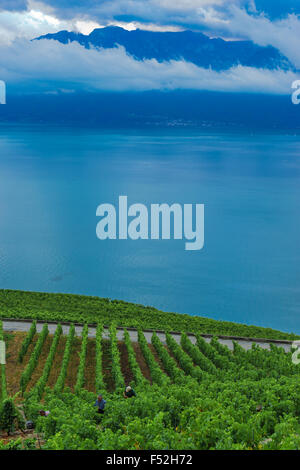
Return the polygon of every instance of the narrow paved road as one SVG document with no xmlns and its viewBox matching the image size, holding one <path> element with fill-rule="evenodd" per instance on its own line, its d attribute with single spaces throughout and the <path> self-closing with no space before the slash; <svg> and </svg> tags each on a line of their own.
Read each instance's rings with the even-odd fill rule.
<svg viewBox="0 0 300 470">
<path fill-rule="evenodd" d="M 253 339 L 229 337 L 222 336 L 219 340 L 221 344 L 228 346 L 232 351 L 233 347 L 233 339 L 239 343 L 246 350 L 251 349 L 253 342 L 265 349 L 270 349 L 270 345 L 271 343 L 279 347 L 283 347 L 286 352 L 290 351 L 292 343 L 291 341 L 281 341 L 271 340 Z M 31 322 L 27 321 L 9 320 L 3 320 L 3 329 L 6 331 L 19 331 L 26 332 L 30 329 Z M 128 328 L 128 332 L 132 341 L 137 343 L 137 330 L 133 328 Z M 144 333 L 146 339 L 150 344 L 153 332 L 150 330 L 145 330 Z M 94 338 L 96 335 L 96 328 L 90 325 L 89 330 L 89 337 Z M 117 328 L 117 336 L 119 340 L 123 340 L 124 328 Z M 164 332 L 157 331 L 157 335 L 164 344 L 166 341 Z M 52 323 L 48 325 L 50 334 L 54 334 L 57 325 Z M 81 337 L 82 330 L 82 326 L 75 326 L 76 335 Z M 62 325 L 63 330 L 63 334 L 67 335 L 69 330 L 69 325 Z M 172 335 L 177 342 L 180 343 L 180 333 L 174 333 Z M 37 322 L 37 331 L 40 332 L 45 322 Z M 108 328 L 104 327 L 104 338 L 108 340 L 109 336 Z M 193 334 L 189 334 L 189 338 L 194 345 L 196 343 L 196 339 Z M 211 335 L 203 335 L 204 339 L 209 343 L 211 339 Z"/>
</svg>

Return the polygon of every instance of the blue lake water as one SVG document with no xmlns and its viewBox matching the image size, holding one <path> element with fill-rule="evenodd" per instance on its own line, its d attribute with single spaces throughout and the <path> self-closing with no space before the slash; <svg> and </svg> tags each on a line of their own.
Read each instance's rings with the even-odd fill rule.
<svg viewBox="0 0 300 470">
<path fill-rule="evenodd" d="M 192 131 L 103 131 L 80 128 L 70 129 L 54 129 L 39 127 L 12 127 L 0 127 L 0 288 L 88 294 L 121 299 L 154 306 L 166 310 L 271 327 L 300 333 L 300 136 L 252 135 L 245 133 L 208 133 Z M 119 195 L 128 195 L 128 203 L 205 203 L 205 248 L 200 251 L 184 251 L 184 241 L 118 240 L 101 241 L 96 238 L 96 207 L 105 202 L 117 204 Z"/>
</svg>

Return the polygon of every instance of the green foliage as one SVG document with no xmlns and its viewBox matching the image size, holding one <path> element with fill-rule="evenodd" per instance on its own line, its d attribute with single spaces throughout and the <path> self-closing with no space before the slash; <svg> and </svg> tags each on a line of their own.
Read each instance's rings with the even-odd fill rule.
<svg viewBox="0 0 300 470">
<path fill-rule="evenodd" d="M 46 362 L 44 366 L 43 372 L 36 384 L 30 392 L 30 394 L 36 394 L 38 400 L 42 398 L 44 390 L 48 380 L 54 359 L 57 348 L 62 332 L 62 326 L 59 324 L 56 329 L 54 337 L 51 346 Z"/>
<path fill-rule="evenodd" d="M 267 328 L 245 325 L 222 321 L 218 321 L 198 316 L 162 312 L 154 308 L 116 300 L 87 296 L 17 291 L 9 290 L 0 290 L 0 310 L 2 318 L 29 319 L 63 322 L 96 323 L 100 322 L 104 325 L 109 325 L 112 321 L 119 326 L 148 328 L 177 331 L 197 332 L 220 335 L 227 335 L 262 338 L 295 340 L 300 337 L 293 334 L 289 334 Z"/>
<path fill-rule="evenodd" d="M 36 333 L 36 321 L 37 320 L 33 321 L 29 330 L 27 334 L 22 343 L 19 353 L 18 357 L 18 361 L 21 363 L 22 362 L 25 355 Z"/>
<path fill-rule="evenodd" d="M 77 374 L 77 379 L 75 387 L 75 393 L 79 393 L 82 388 L 83 388 L 84 384 L 85 366 L 86 362 L 86 358 L 88 339 L 88 326 L 86 323 L 83 328 L 82 335 L 82 342 L 80 356 L 80 361 Z"/>
<path fill-rule="evenodd" d="M 174 338 L 168 333 L 166 333 L 166 341 L 169 348 L 172 353 L 185 373 L 195 378 L 196 380 L 201 381 L 207 374 L 201 370 L 199 366 L 194 366 L 193 362 L 189 355 L 179 346 Z"/>
<path fill-rule="evenodd" d="M 54 390 L 56 393 L 60 393 L 63 391 L 67 373 L 69 363 L 71 355 L 72 349 L 75 333 L 75 326 L 72 324 L 70 328 L 66 344 L 63 358 L 60 373 L 58 377 L 57 381 L 55 385 Z"/>
<path fill-rule="evenodd" d="M 300 395 L 299 366 L 292 364 L 291 353 L 286 354 L 282 348 L 273 347 L 269 350 L 264 350 L 255 345 L 247 352 L 235 342 L 233 352 L 214 338 L 208 345 L 198 333 L 194 346 L 186 334 L 182 333 L 180 346 L 170 333 L 166 333 L 166 346 L 161 342 L 157 334 L 152 335 L 153 352 L 140 327 L 138 331 L 139 346 L 151 373 L 152 385 L 143 377 L 128 331 L 124 331 L 124 341 L 128 354 L 128 361 L 138 393 L 134 400 L 123 400 L 121 392 L 125 384 L 121 368 L 121 359 L 115 323 L 109 327 L 112 374 L 116 385 L 114 393 L 104 392 L 102 371 L 102 324 L 98 324 L 96 335 L 96 375 L 97 393 L 102 393 L 107 402 L 104 415 L 99 416 L 94 405 L 96 395 L 83 389 L 89 326 L 84 326 L 75 394 L 64 388 L 75 332 L 74 325 L 70 328 L 59 377 L 54 390 L 50 390 L 46 385 L 61 332 L 61 326 L 57 328 L 42 375 L 31 392 L 25 395 L 24 409 L 26 417 L 35 423 L 36 431 L 40 433 L 44 449 L 61 450 L 135 450 L 140 449 L 159 450 L 163 449 L 182 450 L 221 450 L 300 449 Z M 1 426 L 9 432 L 23 424 L 18 422 L 18 411 L 11 399 L 5 399 L 0 414 Z M 38 412 L 41 408 L 50 410 L 50 416 L 41 417 Z M 14 449 L 27 448 L 15 440 L 10 446 Z M 35 446 L 35 442 L 28 442 L 28 447 Z M 0 448 L 11 448 L 0 443 Z"/>
<path fill-rule="evenodd" d="M 271 439 L 265 441 L 264 446 L 264 450 L 300 450 L 300 428 L 298 419 L 297 419 L 291 415 L 286 415 L 279 423 L 275 425 L 275 429 Z"/>
<path fill-rule="evenodd" d="M 188 337 L 184 332 L 181 336 L 181 345 L 184 351 L 191 357 L 195 364 L 197 364 L 202 370 L 214 375 L 218 374 L 218 371 L 213 362 L 208 359 L 199 349 L 192 344 Z"/>
<path fill-rule="evenodd" d="M 4 443 L 0 441 L 0 450 L 14 450 L 12 451 L 19 450 L 36 450 L 36 443 L 35 439 L 27 439 L 23 440 L 20 438 L 18 439 L 10 440 L 8 443 L 4 444 Z"/>
<path fill-rule="evenodd" d="M 103 325 L 100 323 L 97 324 L 96 337 L 96 380 L 95 378 L 96 384 L 96 389 L 97 393 L 99 393 L 104 392 L 105 388 L 104 379 L 103 381 L 102 360 L 102 345 Z"/>
<path fill-rule="evenodd" d="M 166 371 L 171 378 L 175 383 L 183 383 L 185 380 L 185 376 L 182 370 L 178 366 L 176 362 L 170 355 L 159 339 L 156 333 L 153 333 L 151 341 L 157 353 L 161 360 Z"/>
<path fill-rule="evenodd" d="M 26 367 L 21 376 L 20 385 L 20 386 L 22 393 L 24 393 L 29 382 L 31 378 L 33 372 L 37 365 L 42 349 L 49 332 L 47 323 L 45 324 L 38 338 L 38 340 L 32 353 L 28 363 Z"/>
<path fill-rule="evenodd" d="M 134 377 L 135 384 L 139 386 L 144 386 L 147 382 L 142 373 L 139 365 L 137 361 L 134 349 L 132 345 L 130 337 L 127 330 L 124 330 L 124 341 L 127 349 L 128 355 L 128 359 L 130 367 Z"/>
<path fill-rule="evenodd" d="M 207 343 L 200 335 L 201 334 L 196 334 L 197 346 L 202 353 L 219 369 L 230 369 L 231 365 L 229 360 L 226 358 L 222 357 L 212 345 Z"/>
<path fill-rule="evenodd" d="M 7 392 L 6 375 L 6 366 L 3 364 L 1 364 L 1 400 L 2 402 L 7 399 L 8 395 Z"/>
<path fill-rule="evenodd" d="M 20 428 L 24 429 L 24 421 L 21 414 L 14 404 L 13 399 L 7 397 L 2 403 L 0 409 L 0 429 L 5 431 L 9 434 L 15 430 L 15 429 Z"/>
<path fill-rule="evenodd" d="M 7 394 L 6 375 L 6 369 L 5 364 L 1 364 L 0 366 L 1 376 L 1 381 L 0 383 L 1 387 L 0 391 L 1 389 L 0 399 L 1 397 L 0 403 L 7 399 Z M 0 341 L 4 341 L 3 325 L 1 319 L 0 322 Z"/>
<path fill-rule="evenodd" d="M 116 391 L 120 392 L 120 389 L 124 388 L 125 384 L 121 369 L 120 352 L 119 352 L 117 336 L 116 332 L 116 328 L 114 324 L 111 324 L 109 329 L 110 341 L 111 352 L 112 364 L 112 370 L 111 372 L 115 382 L 115 385 Z"/>
<path fill-rule="evenodd" d="M 82 449 L 133 450 L 140 449 L 159 450 L 163 449 L 210 450 L 285 449 L 299 449 L 299 427 L 300 385 L 297 376 L 280 378 L 280 384 L 276 379 L 268 378 L 257 381 L 245 380 L 234 382 L 228 379 L 220 381 L 213 375 L 210 380 L 199 383 L 192 379 L 185 383 L 162 385 L 145 385 L 140 388 L 135 400 L 122 400 L 118 394 L 106 394 L 107 406 L 100 422 L 93 406 L 95 395 L 87 392 L 76 395 L 66 391 L 58 396 L 49 391 L 45 399 L 45 405 L 51 412 L 47 418 L 38 417 L 36 424 L 37 429 L 43 436 L 46 442 L 44 448 L 59 450 L 72 449 L 77 450 Z M 262 405 L 262 411 L 257 413 L 256 408 L 258 403 Z"/>
<path fill-rule="evenodd" d="M 159 385 L 169 385 L 170 381 L 169 377 L 165 374 L 163 372 L 160 367 L 159 367 L 148 346 L 148 344 L 142 331 L 139 328 L 138 333 L 138 337 L 139 345 L 141 349 L 143 356 L 150 370 L 151 376 L 153 382 Z"/>
</svg>

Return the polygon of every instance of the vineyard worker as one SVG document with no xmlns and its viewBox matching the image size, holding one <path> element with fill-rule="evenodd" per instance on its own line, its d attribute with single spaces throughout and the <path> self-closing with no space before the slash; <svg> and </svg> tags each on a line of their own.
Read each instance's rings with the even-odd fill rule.
<svg viewBox="0 0 300 470">
<path fill-rule="evenodd" d="M 135 398 L 136 396 L 136 392 L 133 390 L 131 386 L 127 386 L 124 393 L 123 394 L 124 398 L 130 398 L 134 396 Z"/>
<path fill-rule="evenodd" d="M 97 412 L 101 414 L 104 414 L 104 410 L 106 402 L 103 398 L 102 395 L 99 395 L 94 405 L 95 406 L 99 407 L 98 408 Z"/>
</svg>

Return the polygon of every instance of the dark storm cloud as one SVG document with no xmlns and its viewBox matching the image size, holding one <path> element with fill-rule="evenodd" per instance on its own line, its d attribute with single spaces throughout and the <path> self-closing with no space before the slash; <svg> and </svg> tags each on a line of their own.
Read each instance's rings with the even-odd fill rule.
<svg viewBox="0 0 300 470">
<path fill-rule="evenodd" d="M 290 13 L 300 14 L 300 4 L 299 0 L 160 0 L 87 0 L 83 1 L 79 0 L 44 0 L 43 3 L 55 9 L 57 15 L 66 18 L 70 18 L 76 15 L 81 15 L 100 20 L 104 20 L 115 19 L 125 21 L 148 21 L 161 23 L 173 21 L 174 23 L 189 26 L 194 26 L 193 14 L 203 9 L 211 12 L 214 10 L 217 14 L 226 16 L 232 6 L 236 6 L 244 8 L 251 14 L 263 13 L 271 19 L 277 19 L 285 17 Z M 8 5 L 13 9 L 13 4 L 20 5 L 26 2 L 21 0 L 16 1 L 6 0 L 0 3 Z M 205 10 L 203 14 L 205 17 Z"/>
<path fill-rule="evenodd" d="M 283 18 L 292 13 L 296 14 L 300 14 L 300 4 L 299 0 L 160 0 L 162 1 L 154 0 L 43 0 L 38 2 L 54 9 L 57 16 L 61 18 L 71 18 L 78 15 L 92 18 L 100 20 L 110 20 L 115 19 L 125 21 L 133 21 L 156 22 L 160 23 L 173 21 L 174 23 L 189 26 L 195 26 L 193 19 L 193 11 L 201 14 L 201 9 L 204 9 L 203 15 L 205 16 L 205 10 L 226 16 L 232 6 L 236 6 L 244 8 L 251 14 L 263 13 L 271 19 L 276 19 Z M 15 11 L 27 10 L 28 0 L 0 0 L 0 10 Z"/>
</svg>

